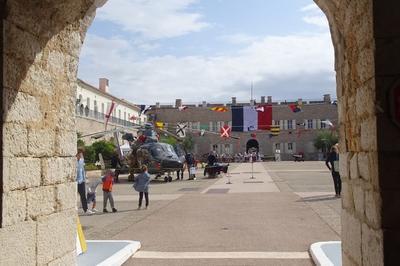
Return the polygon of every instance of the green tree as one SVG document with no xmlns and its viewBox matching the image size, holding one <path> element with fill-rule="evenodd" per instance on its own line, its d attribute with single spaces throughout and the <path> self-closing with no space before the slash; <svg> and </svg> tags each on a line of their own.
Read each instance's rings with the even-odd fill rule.
<svg viewBox="0 0 400 266">
<path fill-rule="evenodd" d="M 187 135 L 184 139 L 182 143 L 182 145 L 185 151 L 190 152 L 193 150 L 194 144 L 194 140 L 192 136 L 193 135 Z"/>
<path fill-rule="evenodd" d="M 93 143 L 92 146 L 95 152 L 96 156 L 96 160 L 99 160 L 98 155 L 100 152 L 103 156 L 104 160 L 110 160 L 115 152 L 115 146 L 113 142 L 109 141 L 102 140 Z"/>
<path fill-rule="evenodd" d="M 176 138 L 175 138 L 171 136 L 161 136 L 159 141 L 163 143 L 165 143 L 169 144 L 173 146 L 177 144 L 177 142 Z"/>
<path fill-rule="evenodd" d="M 322 152 L 327 153 L 332 146 L 337 143 L 338 143 L 338 137 L 336 133 L 337 132 L 335 132 L 324 130 L 325 131 L 321 131 L 314 140 L 314 145 L 318 150 L 322 150 Z"/>
<path fill-rule="evenodd" d="M 82 134 L 79 132 L 77 132 L 77 145 L 78 149 L 80 148 L 84 148 L 85 144 L 85 143 L 81 138 Z"/>
</svg>

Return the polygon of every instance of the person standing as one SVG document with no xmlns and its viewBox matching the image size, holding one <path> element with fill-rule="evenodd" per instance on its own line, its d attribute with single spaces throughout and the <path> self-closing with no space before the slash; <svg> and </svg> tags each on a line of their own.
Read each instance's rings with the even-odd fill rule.
<svg viewBox="0 0 400 266">
<path fill-rule="evenodd" d="M 77 171 L 76 175 L 77 189 L 80 196 L 80 198 L 82 206 L 84 213 L 89 214 L 93 214 L 92 210 L 88 210 L 88 208 L 86 196 L 86 190 L 85 186 L 86 178 L 84 166 L 85 166 L 84 158 L 82 150 L 79 150 L 76 156 L 77 160 L 76 165 Z"/>
<path fill-rule="evenodd" d="M 102 177 L 103 187 L 102 186 L 103 192 L 103 212 L 106 213 L 108 212 L 107 208 L 107 202 L 109 199 L 112 210 L 112 212 L 117 212 L 117 210 L 114 206 L 114 202 L 112 192 L 112 188 L 114 181 L 114 175 L 112 171 L 108 169 L 104 177 Z"/>
<path fill-rule="evenodd" d="M 122 164 L 120 159 L 119 156 L 118 151 L 115 151 L 112 157 L 111 158 L 111 168 L 114 168 L 115 170 L 114 174 L 115 176 L 115 182 L 118 183 L 119 183 L 119 175 L 121 171 Z"/>
<path fill-rule="evenodd" d="M 150 176 L 147 171 L 148 171 L 148 169 L 146 165 L 142 165 L 141 169 L 141 173 L 136 177 L 136 180 L 133 186 L 136 191 L 139 192 L 139 199 L 138 210 L 140 210 L 142 205 L 143 196 L 145 196 L 146 204 L 146 209 L 148 208 L 149 202 L 149 197 L 148 192 L 149 190 Z"/>
<path fill-rule="evenodd" d="M 331 150 L 327 157 L 326 161 L 326 165 L 331 172 L 334 183 L 335 192 L 336 194 L 335 196 L 339 198 L 341 193 L 341 178 L 339 172 L 339 158 L 338 149 L 337 145 L 331 146 Z"/>
</svg>

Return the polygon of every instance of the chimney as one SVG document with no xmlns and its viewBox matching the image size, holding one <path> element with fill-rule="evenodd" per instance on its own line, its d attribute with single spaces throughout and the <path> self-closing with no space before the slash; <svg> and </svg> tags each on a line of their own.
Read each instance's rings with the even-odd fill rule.
<svg viewBox="0 0 400 266">
<path fill-rule="evenodd" d="M 205 108 L 207 107 L 207 105 L 206 101 L 203 101 L 202 103 L 202 107 Z"/>
<path fill-rule="evenodd" d="M 267 103 L 270 104 L 272 103 L 272 96 L 267 96 Z"/>
<path fill-rule="evenodd" d="M 264 104 L 265 102 L 265 96 L 261 96 L 261 103 Z"/>
<path fill-rule="evenodd" d="M 182 106 L 182 99 L 176 99 L 175 103 L 175 107 L 177 108 Z"/>
<path fill-rule="evenodd" d="M 323 101 L 326 103 L 331 103 L 331 99 L 330 94 L 326 94 L 324 95 L 323 96 Z"/>
<path fill-rule="evenodd" d="M 99 78 L 99 90 L 103 92 L 108 93 L 109 91 L 109 80 L 106 78 Z"/>
<path fill-rule="evenodd" d="M 302 98 L 298 98 L 298 105 L 302 105 L 303 103 Z"/>
<path fill-rule="evenodd" d="M 232 97 L 232 105 L 236 105 L 237 101 L 236 102 L 236 97 Z"/>
<path fill-rule="evenodd" d="M 160 103 L 158 102 L 156 102 L 156 108 L 159 109 L 160 107 Z"/>
</svg>

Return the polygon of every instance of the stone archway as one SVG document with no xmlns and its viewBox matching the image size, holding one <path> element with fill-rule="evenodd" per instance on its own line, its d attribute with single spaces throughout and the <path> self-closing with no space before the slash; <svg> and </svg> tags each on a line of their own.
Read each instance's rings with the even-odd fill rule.
<svg viewBox="0 0 400 266">
<path fill-rule="evenodd" d="M 253 138 L 249 140 L 248 140 L 246 144 L 246 152 L 248 153 L 250 149 L 254 149 L 257 150 L 257 154 L 259 151 L 259 144 L 257 140 Z"/>
<path fill-rule="evenodd" d="M 105 0 L 37 1 L 21 0 L 5 1 L 6 12 L 3 16 L 4 49 L 1 53 L 3 63 L 2 102 L 3 111 L 2 124 L 2 171 L 0 181 L 1 188 L 0 257 L 4 259 L 6 264 L 54 263 L 73 265 L 75 261 L 75 219 L 76 187 L 74 181 L 76 142 L 74 114 L 74 104 L 77 68 L 80 48 L 95 11 Z M 399 138 L 399 129 L 390 121 L 388 92 L 400 75 L 400 59 L 398 53 L 400 46 L 400 29 L 396 26 L 400 21 L 397 11 L 400 5 L 397 1 L 347 0 L 315 0 L 328 18 L 335 50 L 335 61 L 340 129 L 341 174 L 343 178 L 343 211 L 342 219 L 343 265 L 378 265 L 395 263 L 400 235 L 398 210 L 400 206 L 400 181 L 394 173 L 400 173 L 400 142 L 391 141 Z"/>
</svg>

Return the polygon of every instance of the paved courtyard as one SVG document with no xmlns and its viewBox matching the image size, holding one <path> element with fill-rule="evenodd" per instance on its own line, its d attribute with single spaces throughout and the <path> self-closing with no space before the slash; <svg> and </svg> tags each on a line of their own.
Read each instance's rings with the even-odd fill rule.
<svg viewBox="0 0 400 266">
<path fill-rule="evenodd" d="M 253 177 L 250 163 L 242 164 L 231 164 L 230 169 L 230 185 L 226 176 L 215 179 L 204 179 L 200 168 L 197 180 L 186 180 L 167 183 L 154 180 L 150 186 L 150 210 L 136 210 L 139 197 L 123 176 L 121 183 L 115 185 L 114 196 L 118 212 L 107 214 L 100 213 L 90 216 L 80 216 L 87 239 L 108 239 L 137 240 L 142 243 L 142 248 L 125 265 L 313 265 L 308 252 L 310 244 L 316 241 L 340 240 L 340 218 L 341 200 L 334 197 L 332 179 L 323 162 L 267 162 L 253 164 Z M 102 209 L 101 189 L 98 187 L 98 210 Z"/>
</svg>

